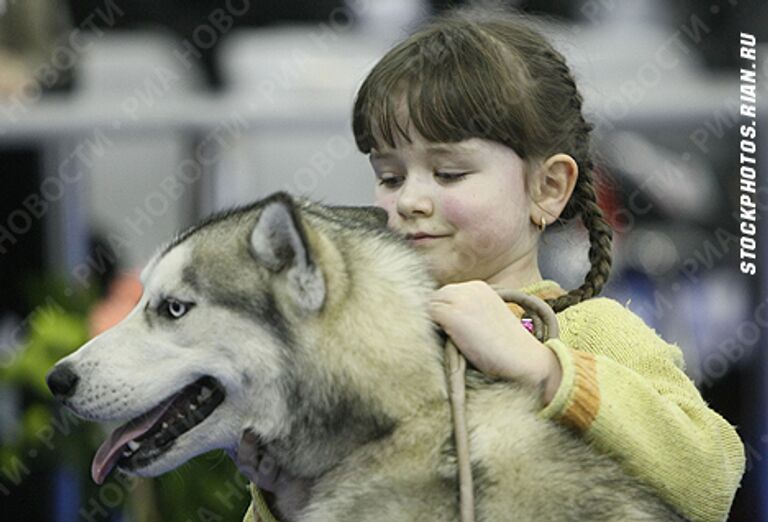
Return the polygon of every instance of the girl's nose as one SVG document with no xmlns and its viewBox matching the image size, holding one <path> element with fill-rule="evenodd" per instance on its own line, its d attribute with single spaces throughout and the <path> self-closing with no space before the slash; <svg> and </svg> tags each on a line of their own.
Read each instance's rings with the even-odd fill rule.
<svg viewBox="0 0 768 522">
<path fill-rule="evenodd" d="M 419 182 L 408 178 L 404 183 L 400 191 L 397 203 L 397 208 L 400 215 L 407 218 L 416 215 L 422 215 L 427 216 L 431 215 L 434 209 L 433 203 L 431 195 L 426 187 L 421 186 Z"/>
</svg>

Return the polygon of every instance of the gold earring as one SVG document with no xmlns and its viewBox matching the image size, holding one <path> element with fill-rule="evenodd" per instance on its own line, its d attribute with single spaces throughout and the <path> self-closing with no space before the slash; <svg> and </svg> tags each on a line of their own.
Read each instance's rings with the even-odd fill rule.
<svg viewBox="0 0 768 522">
<path fill-rule="evenodd" d="M 544 217 L 542 215 L 540 222 L 540 223 L 538 226 L 540 232 L 544 232 L 544 231 L 546 227 L 546 221 Z"/>
</svg>

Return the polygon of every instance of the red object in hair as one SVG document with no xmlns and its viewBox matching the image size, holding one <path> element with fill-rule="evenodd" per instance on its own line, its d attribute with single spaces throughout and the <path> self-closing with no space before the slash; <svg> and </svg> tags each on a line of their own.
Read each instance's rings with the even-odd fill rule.
<svg viewBox="0 0 768 522">
<path fill-rule="evenodd" d="M 617 185 L 610 174 L 603 168 L 599 166 L 593 170 L 594 186 L 598 204 L 603 211 L 604 218 L 614 230 L 619 230 L 622 226 L 617 220 L 618 213 L 622 207 L 618 193 Z"/>
</svg>

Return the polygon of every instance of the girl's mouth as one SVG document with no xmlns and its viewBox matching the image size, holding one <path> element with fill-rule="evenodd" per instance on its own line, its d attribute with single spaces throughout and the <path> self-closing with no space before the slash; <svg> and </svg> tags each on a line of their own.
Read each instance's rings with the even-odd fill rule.
<svg viewBox="0 0 768 522">
<path fill-rule="evenodd" d="M 435 236 L 425 235 L 414 235 L 407 238 L 410 244 L 415 245 L 419 245 L 428 244 L 448 236 Z"/>
</svg>

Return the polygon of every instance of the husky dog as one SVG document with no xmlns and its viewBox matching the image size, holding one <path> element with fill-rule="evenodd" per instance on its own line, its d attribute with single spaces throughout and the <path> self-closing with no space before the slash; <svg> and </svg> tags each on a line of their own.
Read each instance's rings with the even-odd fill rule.
<svg viewBox="0 0 768 522">
<path fill-rule="evenodd" d="M 135 475 L 154 476 L 172 470 L 194 456 L 218 448 L 233 450 L 245 429 L 257 434 L 262 455 L 268 456 L 289 474 L 312 482 L 308 494 L 298 507 L 281 509 L 281 498 L 276 498 L 276 512 L 284 520 L 307 522 L 457 521 L 459 509 L 456 463 L 441 336 L 427 314 L 428 299 L 435 286 L 420 255 L 386 226 L 386 214 L 379 208 L 328 207 L 279 193 L 251 205 L 219 214 L 180 235 L 151 261 L 142 274 L 144 294 L 128 318 L 59 362 L 46 379 L 53 393 L 78 415 L 92 421 L 128 421 L 108 437 L 93 459 L 92 478 L 100 484 L 114 467 Z M 467 376 L 467 414 L 477 521 L 637 521 L 680 520 L 668 507 L 568 429 L 538 416 L 537 390 L 507 382 L 496 382 L 471 369 Z"/>
</svg>

